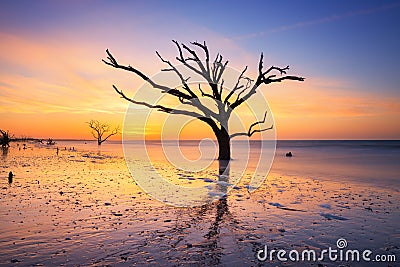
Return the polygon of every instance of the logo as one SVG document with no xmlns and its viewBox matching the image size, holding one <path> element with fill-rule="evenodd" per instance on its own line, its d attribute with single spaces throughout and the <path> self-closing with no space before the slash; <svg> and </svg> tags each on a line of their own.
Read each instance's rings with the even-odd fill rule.
<svg viewBox="0 0 400 267">
<path fill-rule="evenodd" d="M 396 262 L 396 255 L 392 254 L 378 254 L 374 255 L 372 251 L 368 249 L 363 250 L 353 249 L 346 249 L 348 245 L 347 240 L 343 238 L 339 238 L 336 243 L 336 248 L 329 247 L 326 249 L 317 250 L 307 249 L 300 251 L 294 249 L 289 251 L 283 249 L 277 250 L 268 248 L 266 244 L 263 249 L 259 250 L 256 255 L 259 261 L 274 261 L 276 260 L 284 262 L 289 261 L 295 262 L 308 261 L 314 262 L 318 261 L 345 262 L 358 262 L 362 261 L 369 262 Z"/>
</svg>

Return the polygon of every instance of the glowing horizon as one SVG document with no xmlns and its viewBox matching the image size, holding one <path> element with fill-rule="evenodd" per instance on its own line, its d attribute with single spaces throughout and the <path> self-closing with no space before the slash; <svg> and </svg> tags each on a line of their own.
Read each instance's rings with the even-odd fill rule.
<svg viewBox="0 0 400 267">
<path fill-rule="evenodd" d="M 266 59 L 264 65 L 292 66 L 288 75 L 306 76 L 305 82 L 286 82 L 270 86 L 261 86 L 259 90 L 266 96 L 274 116 L 278 140 L 353 139 L 400 139 L 400 92 L 395 74 L 399 57 L 397 46 L 400 42 L 390 29 L 383 28 L 399 16 L 400 5 L 388 3 L 383 7 L 374 2 L 349 6 L 342 4 L 332 7 L 339 15 L 332 17 L 333 11 L 319 7 L 297 19 L 286 15 L 287 21 L 274 25 L 277 14 L 268 18 L 263 18 L 270 29 L 258 28 L 257 19 L 236 24 L 230 21 L 238 30 L 206 24 L 197 16 L 168 17 L 170 26 L 158 23 L 167 18 L 164 11 L 183 13 L 190 7 L 181 6 L 178 11 L 168 6 L 153 8 L 144 4 L 112 4 L 100 1 L 94 7 L 92 2 L 72 5 L 65 3 L 43 2 L 34 3 L 3 3 L 0 22 L 0 49 L 5 52 L 0 55 L 0 129 L 9 130 L 15 137 L 23 137 L 63 139 L 93 139 L 85 122 L 94 119 L 122 127 L 128 102 L 119 98 L 112 88 L 112 84 L 116 84 L 131 96 L 144 82 L 123 70 L 116 70 L 102 63 L 101 59 L 106 57 L 105 49 L 109 48 L 120 61 L 138 68 L 151 77 L 165 67 L 154 54 L 156 50 L 172 62 L 177 53 L 171 39 L 185 42 L 197 40 L 207 42 L 212 58 L 218 52 L 224 55 L 230 66 L 240 70 L 245 66 L 249 66 L 248 76 L 256 78 L 259 54 L 263 51 Z M 191 140 L 214 136 L 207 125 L 186 128 L 181 135 L 182 139 Z M 147 134 L 146 139 L 158 139 L 160 135 L 158 131 Z M 375 23 L 380 24 L 379 29 L 364 27 L 360 30 L 360 25 L 371 25 Z M 233 13 L 240 13 L 240 7 L 231 7 Z M 153 23 L 146 15 L 158 16 Z M 338 34 L 334 40 L 331 35 L 341 31 L 343 39 Z M 134 10 L 139 16 L 125 16 Z M 120 134 L 109 140 L 121 140 Z M 375 66 L 385 66 L 385 71 L 376 68 Z M 24 14 L 33 7 L 32 14 Z M 276 4 L 276 9 L 281 10 L 282 6 Z M 113 24 L 121 26 L 116 31 Z M 356 33 L 360 41 L 353 38 Z M 349 40 L 344 47 L 343 42 Z"/>
</svg>

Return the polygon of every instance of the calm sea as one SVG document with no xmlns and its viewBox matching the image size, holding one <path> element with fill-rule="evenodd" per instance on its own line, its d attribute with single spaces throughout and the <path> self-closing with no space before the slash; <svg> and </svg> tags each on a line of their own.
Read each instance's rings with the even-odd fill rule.
<svg viewBox="0 0 400 267">
<path fill-rule="evenodd" d="M 360 140 L 358 141 L 278 141 L 277 148 L 273 165 L 272 170 L 281 173 L 288 175 L 301 175 L 313 178 L 326 179 L 341 181 L 349 180 L 369 183 L 375 185 L 399 188 L 400 184 L 400 141 L 369 141 Z M 285 153 L 290 151 L 295 155 L 291 158 L 286 158 Z"/>
<path fill-rule="evenodd" d="M 304 140 L 298 141 L 290 140 L 278 141 L 270 173 L 276 174 L 305 177 L 338 181 L 349 181 L 366 183 L 375 186 L 399 188 L 400 184 L 400 141 L 375 141 L 370 140 L 350 141 L 333 141 L 329 140 L 317 141 Z M 199 150 L 199 141 L 180 141 L 181 150 L 187 155 L 197 158 L 204 157 L 209 161 L 215 153 L 215 145 L 211 142 L 203 142 Z M 72 147 L 78 150 L 98 151 L 98 147 L 94 141 L 58 141 L 56 146 L 68 149 Z M 120 154 L 124 153 L 120 142 L 110 141 L 102 144 L 100 151 Z M 236 141 L 233 146 L 235 160 L 246 156 L 247 150 L 246 142 Z M 257 164 L 252 162 L 253 156 L 261 152 L 260 141 L 250 141 L 251 150 L 250 163 Z M 133 141 L 125 144 L 132 151 L 138 151 L 142 149 L 139 141 Z M 147 143 L 148 148 L 162 152 L 160 141 L 151 141 Z M 290 159 L 285 154 L 290 151 L 294 155 Z M 271 144 L 264 149 L 271 153 Z M 173 147 L 176 143 L 172 141 L 166 145 Z"/>
</svg>

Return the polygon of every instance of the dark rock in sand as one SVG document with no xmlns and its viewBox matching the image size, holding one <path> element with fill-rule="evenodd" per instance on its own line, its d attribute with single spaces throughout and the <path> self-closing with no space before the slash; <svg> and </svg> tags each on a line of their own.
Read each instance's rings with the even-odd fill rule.
<svg viewBox="0 0 400 267">
<path fill-rule="evenodd" d="M 287 154 L 286 152 L 286 157 L 292 157 L 293 156 L 292 152 L 288 152 Z"/>
</svg>

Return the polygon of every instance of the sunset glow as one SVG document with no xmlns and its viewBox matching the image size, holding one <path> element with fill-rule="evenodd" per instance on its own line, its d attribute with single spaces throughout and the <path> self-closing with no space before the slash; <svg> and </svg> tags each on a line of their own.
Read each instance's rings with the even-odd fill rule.
<svg viewBox="0 0 400 267">
<path fill-rule="evenodd" d="M 400 117 L 399 54 L 400 37 L 400 0 L 350 0 L 321 1 L 311 0 L 271 1 L 198 1 L 2 0 L 0 4 L 0 219 L 0 266 L 349 266 L 395 266 L 399 259 L 400 195 L 399 191 Z"/>
<path fill-rule="evenodd" d="M 249 65 L 249 76 L 255 78 L 260 53 L 264 52 L 266 58 L 265 65 L 291 66 L 290 73 L 306 77 L 306 82 L 288 82 L 259 88 L 267 98 L 274 116 L 278 139 L 399 139 L 400 135 L 400 92 L 395 72 L 399 58 L 399 30 L 392 25 L 398 25 L 400 5 L 375 2 L 367 3 L 353 3 L 339 2 L 330 7 L 316 6 L 314 12 L 310 10 L 301 16 L 286 15 L 285 19 L 278 17 L 282 12 L 268 12 L 269 16 L 244 16 L 243 21 L 237 21 L 237 16 L 232 16 L 225 24 L 231 26 L 226 28 L 213 21 L 207 22 L 201 17 L 185 12 L 190 8 L 184 5 L 172 6 L 155 5 L 151 7 L 143 3 L 130 3 L 126 6 L 99 1 L 70 4 L 66 2 L 7 2 L 1 3 L 0 34 L 0 128 L 8 130 L 17 137 L 91 139 L 90 132 L 85 122 L 95 119 L 122 126 L 128 103 L 120 98 L 111 87 L 116 84 L 131 96 L 144 82 L 131 74 L 113 69 L 100 62 L 105 56 L 105 49 L 109 48 L 121 62 L 135 66 L 150 76 L 156 74 L 164 66 L 155 55 L 156 50 L 172 61 L 177 53 L 171 40 L 176 39 L 183 42 L 206 40 L 213 56 L 218 52 L 222 53 L 232 67 L 239 69 Z M 187 128 L 180 136 L 184 139 L 196 139 L 206 137 L 210 132 L 208 128 L 201 132 Z M 240 6 L 233 5 L 228 11 L 233 14 L 242 12 Z M 160 133 L 151 133 L 149 139 L 159 139 Z M 208 17 L 215 17 L 219 11 L 216 7 L 211 13 Z M 284 10 L 278 3 L 275 9 Z M 253 10 L 261 13 L 260 7 Z M 196 129 L 202 123 L 196 123 Z"/>
</svg>

